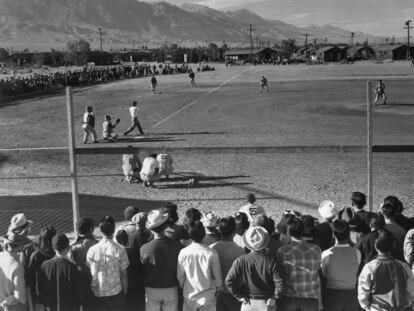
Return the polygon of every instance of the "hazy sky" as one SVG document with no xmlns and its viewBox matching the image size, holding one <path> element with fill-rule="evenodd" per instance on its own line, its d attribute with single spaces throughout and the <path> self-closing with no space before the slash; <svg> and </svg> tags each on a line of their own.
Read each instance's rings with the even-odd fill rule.
<svg viewBox="0 0 414 311">
<path fill-rule="evenodd" d="M 406 30 L 403 29 L 404 23 L 408 18 L 414 20 L 414 0 L 166 0 L 166 1 L 177 5 L 190 2 L 208 6 L 215 9 L 226 9 L 247 8 L 268 19 L 275 19 L 290 23 L 297 26 L 320 25 L 330 24 L 353 31 L 360 30 L 375 35 L 384 35 L 400 37 L 406 36 Z M 145 0 L 149 2 L 155 2 L 158 0 Z"/>
</svg>

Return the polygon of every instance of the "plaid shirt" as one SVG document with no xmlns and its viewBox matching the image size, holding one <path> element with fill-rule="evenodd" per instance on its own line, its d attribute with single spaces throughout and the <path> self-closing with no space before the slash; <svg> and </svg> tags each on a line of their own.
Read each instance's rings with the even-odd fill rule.
<svg viewBox="0 0 414 311">
<path fill-rule="evenodd" d="M 319 299 L 320 295 L 320 287 L 319 270 L 321 263 L 321 249 L 316 245 L 301 241 L 292 238 L 291 244 L 279 248 L 277 254 L 278 260 L 285 270 L 286 276 L 286 289 L 285 296 L 294 297 Z"/>
</svg>

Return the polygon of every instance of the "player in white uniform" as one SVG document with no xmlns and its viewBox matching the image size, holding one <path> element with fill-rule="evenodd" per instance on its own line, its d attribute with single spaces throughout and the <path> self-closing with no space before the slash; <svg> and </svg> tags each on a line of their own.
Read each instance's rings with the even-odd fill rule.
<svg viewBox="0 0 414 311">
<path fill-rule="evenodd" d="M 131 183 L 134 182 L 138 182 L 140 178 L 140 174 L 141 164 L 139 158 L 137 154 L 123 154 L 122 161 L 122 167 L 123 173 L 125 177 L 125 181 L 127 181 Z"/>
<path fill-rule="evenodd" d="M 374 103 L 375 107 L 381 98 L 383 99 L 383 104 L 386 105 L 387 103 L 387 98 L 385 92 L 385 85 L 382 80 L 378 80 L 375 90 L 376 96 Z"/>
<path fill-rule="evenodd" d="M 144 187 L 153 186 L 153 183 L 159 179 L 159 169 L 158 164 L 157 160 L 156 162 L 157 154 L 152 154 L 144 159 L 140 173 L 141 180 L 143 181 L 143 185 Z"/>
<path fill-rule="evenodd" d="M 171 174 L 173 173 L 174 169 L 172 165 L 173 161 L 171 156 L 168 154 L 158 154 L 156 159 L 158 163 L 159 170 L 159 174 L 160 176 L 163 175 L 168 179 Z"/>
<path fill-rule="evenodd" d="M 92 135 L 92 142 L 94 143 L 98 143 L 97 138 L 97 134 L 94 128 L 95 126 L 95 118 L 92 107 L 88 105 L 85 109 L 85 112 L 83 116 L 83 122 L 82 127 L 85 133 L 84 134 L 83 139 L 83 143 L 86 144 L 90 135 Z"/>
</svg>

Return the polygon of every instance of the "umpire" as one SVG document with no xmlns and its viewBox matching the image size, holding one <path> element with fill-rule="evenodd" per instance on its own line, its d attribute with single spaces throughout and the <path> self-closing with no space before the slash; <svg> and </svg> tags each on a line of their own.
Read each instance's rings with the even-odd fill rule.
<svg viewBox="0 0 414 311">
<path fill-rule="evenodd" d="M 132 105 L 129 109 L 131 117 L 131 126 L 123 133 L 125 137 L 126 136 L 132 131 L 136 128 L 138 129 L 140 135 L 144 135 L 141 125 L 138 119 L 138 112 L 139 110 L 137 106 L 137 101 L 133 101 Z"/>
</svg>

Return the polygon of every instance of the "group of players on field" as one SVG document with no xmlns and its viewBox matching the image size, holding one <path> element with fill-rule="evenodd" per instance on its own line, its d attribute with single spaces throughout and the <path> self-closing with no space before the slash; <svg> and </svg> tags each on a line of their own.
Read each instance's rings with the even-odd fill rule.
<svg viewBox="0 0 414 311">
<path fill-rule="evenodd" d="M 93 108 L 91 106 L 87 106 L 84 114 L 82 127 L 84 131 L 83 143 L 87 144 L 89 136 L 92 136 L 92 143 L 98 143 L 97 136 L 95 129 L 95 116 L 93 112 Z M 110 115 L 106 114 L 104 117 L 103 128 L 103 140 L 111 142 L 118 140 L 118 135 L 114 134 L 115 127 L 120 123 L 120 119 L 118 117 L 113 124 Z M 140 136 L 145 134 L 138 119 L 138 110 L 137 103 L 135 100 L 129 109 L 131 120 L 131 125 L 127 130 L 123 132 L 123 136 L 126 136 L 136 128 Z M 382 80 L 378 80 L 375 89 L 376 96 L 374 102 L 375 107 L 382 99 L 382 104 L 387 105 L 387 97 L 385 93 L 385 85 Z M 261 76 L 259 94 L 264 91 L 269 92 L 267 77 Z M 151 92 L 155 95 L 158 83 L 155 75 L 152 75 L 151 80 Z M 192 87 L 195 87 L 195 72 L 190 68 L 189 73 L 190 82 Z"/>
</svg>

